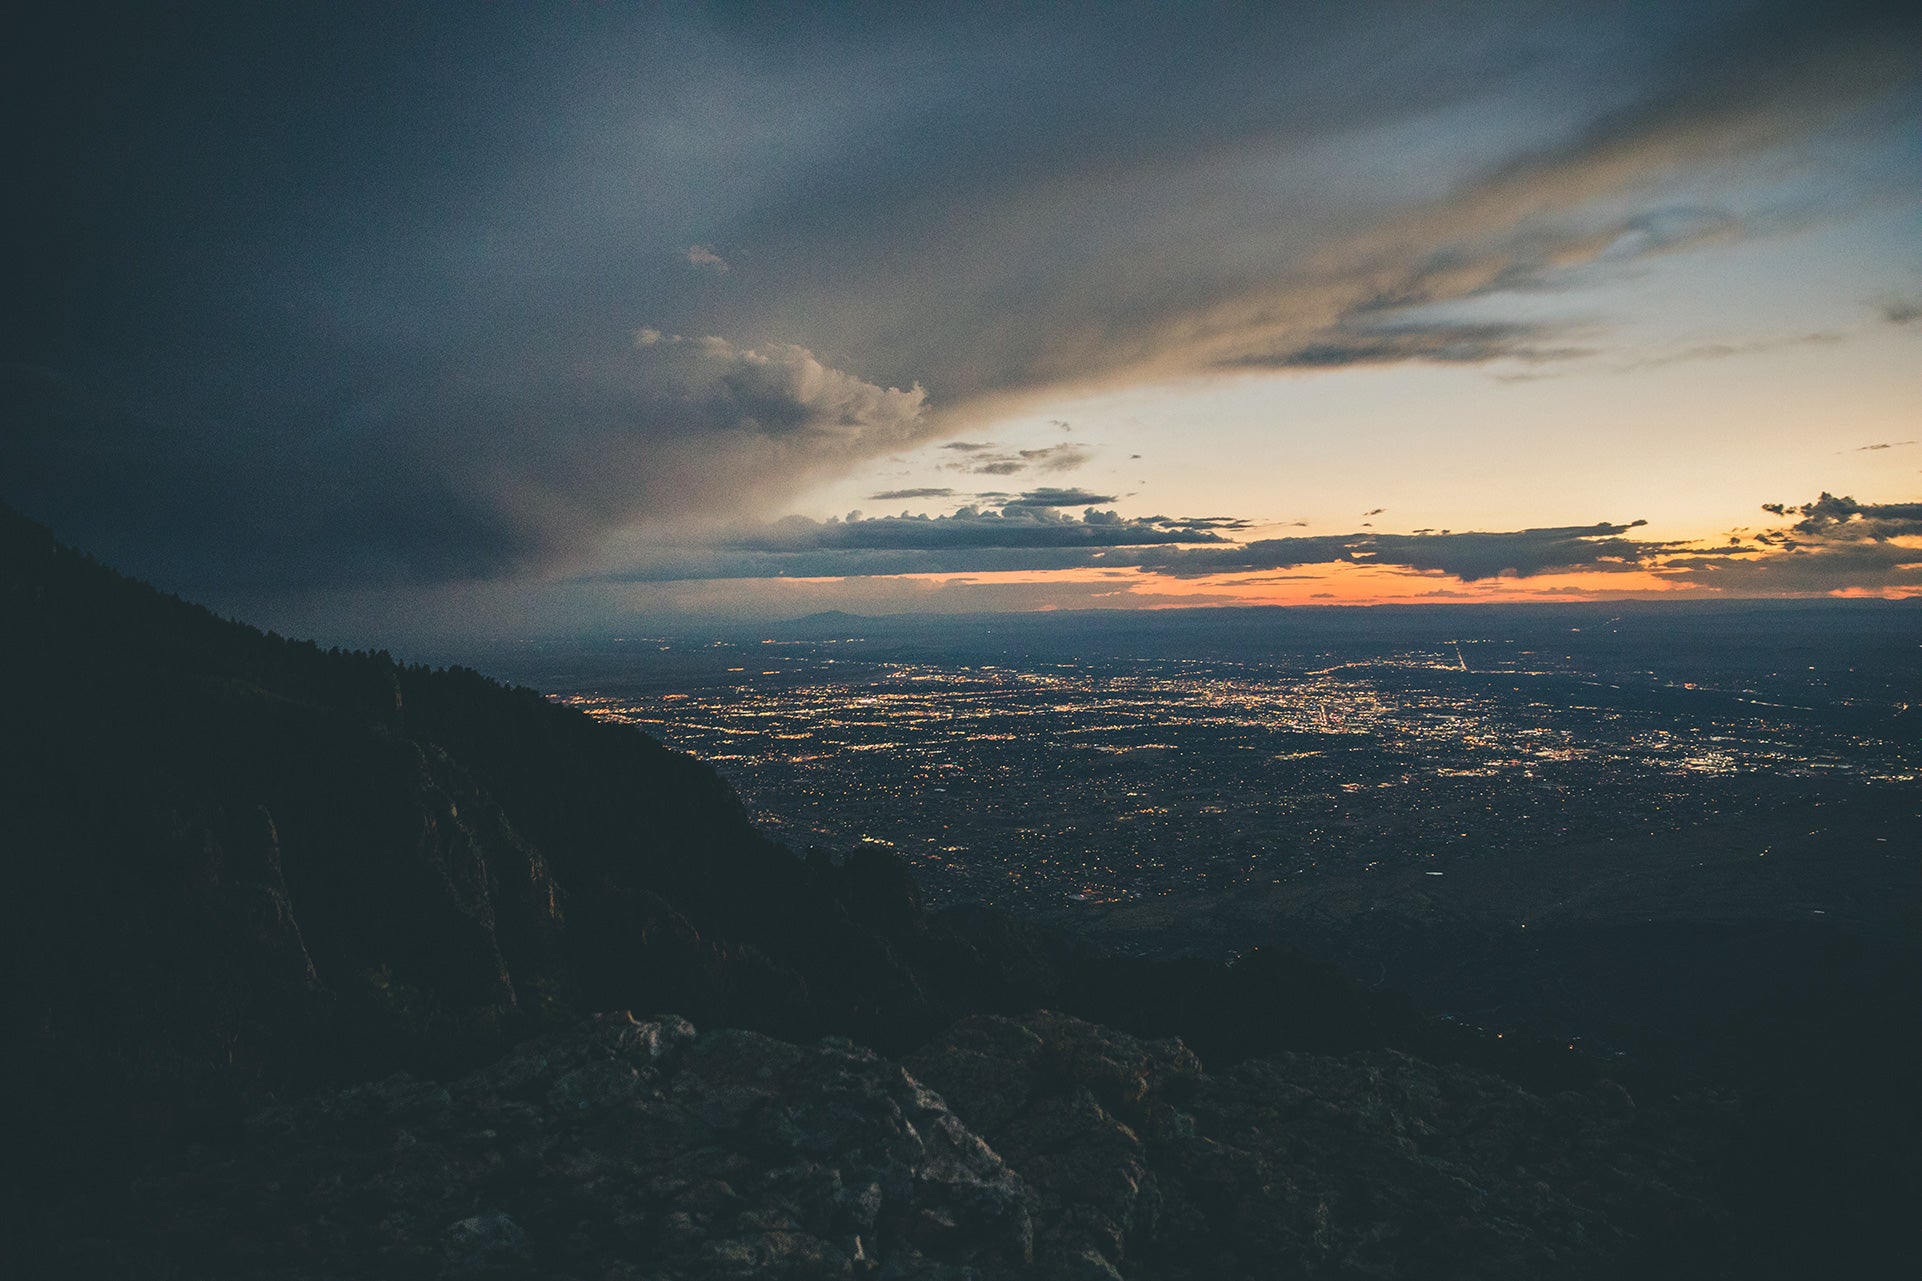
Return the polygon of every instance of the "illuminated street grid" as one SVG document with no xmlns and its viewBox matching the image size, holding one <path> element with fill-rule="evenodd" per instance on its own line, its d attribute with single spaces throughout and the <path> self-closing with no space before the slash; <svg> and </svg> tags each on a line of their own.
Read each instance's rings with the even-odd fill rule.
<svg viewBox="0 0 1922 1281">
<path fill-rule="evenodd" d="M 785 643 L 716 654 L 714 676 L 673 689 L 641 681 L 619 693 L 581 691 L 558 696 L 601 717 L 633 724 L 717 766 L 739 790 L 757 823 L 794 847 L 881 844 L 908 858 L 935 901 L 1111 900 L 1417 858 L 1442 871 L 1456 858 L 1524 855 L 1599 836 L 1656 834 L 1838 786 L 1915 785 L 1919 752 L 1898 735 L 1843 731 L 1749 690 L 1705 691 L 1648 675 L 1641 688 L 1549 665 L 1525 651 L 1474 651 L 1474 671 L 1457 645 L 1360 661 L 1263 667 L 1215 661 L 1113 660 L 1010 666 L 848 661 L 829 644 Z"/>
</svg>

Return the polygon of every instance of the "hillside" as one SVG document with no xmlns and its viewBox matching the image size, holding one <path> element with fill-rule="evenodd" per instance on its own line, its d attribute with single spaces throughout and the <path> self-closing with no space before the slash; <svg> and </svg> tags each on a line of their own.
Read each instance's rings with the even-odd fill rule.
<svg viewBox="0 0 1922 1281">
<path fill-rule="evenodd" d="M 463 669 L 434 670 L 266 635 L 117 575 L 0 508 L 0 658 L 7 681 L 0 787 L 7 885 L 9 1191 L 19 1258 L 52 1249 L 67 1270 L 134 1275 L 626 1275 L 957 1276 L 1230 1276 L 1284 1254 L 1298 1275 L 1505 1276 L 1685 1272 L 1745 1256 L 1745 1276 L 1810 1257 L 1872 1257 L 1915 1176 L 1911 1161 L 1851 1208 L 1817 1198 L 1824 1221 L 1793 1225 L 1796 1253 L 1777 1259 L 1744 1198 L 1774 1213 L 1801 1195 L 1794 1166 L 1821 1138 L 1781 1131 L 1782 1110 L 1752 1112 L 1638 1069 L 1622 1087 L 1566 1045 L 1434 1021 L 1279 944 L 1226 961 L 1113 957 L 1044 928 L 978 909 L 925 912 L 905 868 L 887 855 L 789 851 L 759 834 L 712 770 L 645 737 Z M 586 1019 L 629 1009 L 699 1043 L 668 1058 Z M 873 1144 L 924 1122 L 948 1135 L 960 1157 Z M 638 1146 L 611 1151 L 601 1121 Z"/>
<path fill-rule="evenodd" d="M 597 1010 L 634 1008 L 795 1037 L 838 1032 L 895 1054 L 912 1050 L 961 1013 L 1054 1005 L 1158 1034 L 1180 1032 L 1231 1056 L 1268 1048 L 1365 1048 L 1416 1033 L 1401 1003 L 1365 994 L 1332 972 L 1272 951 L 1240 966 L 1118 966 L 1046 933 L 983 914 L 926 915 L 904 868 L 884 854 L 799 857 L 753 831 L 731 791 L 710 769 L 647 738 L 462 669 L 430 670 L 378 654 L 326 651 L 219 618 L 105 569 L 10 510 L 0 516 L 0 663 L 8 678 L 6 733 L 0 741 L 0 819 L 7 833 L 13 1027 L 30 1031 L 16 1064 L 44 1104 L 22 1120 L 38 1170 L 84 1172 L 101 1153 L 160 1141 L 199 1112 L 274 1089 L 338 1082 L 389 1070 L 460 1071 L 519 1038 Z M 1266 1005 L 1279 1016 L 1252 1022 L 1243 1015 Z"/>
</svg>

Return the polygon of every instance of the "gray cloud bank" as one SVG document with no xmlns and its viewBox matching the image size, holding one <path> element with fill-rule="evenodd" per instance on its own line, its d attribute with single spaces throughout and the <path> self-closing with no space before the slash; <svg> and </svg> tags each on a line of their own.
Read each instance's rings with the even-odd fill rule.
<svg viewBox="0 0 1922 1281">
<path fill-rule="evenodd" d="M 1215 518 L 1132 520 L 1089 507 L 1079 518 L 1045 507 L 965 508 L 951 516 L 899 516 L 822 522 L 793 518 L 734 535 L 660 553 L 638 570 L 612 576 L 615 581 L 752 578 L 816 578 L 1097 569 L 1175 580 L 1251 575 L 1243 584 L 1284 571 L 1346 565 L 1404 571 L 1470 583 L 1498 578 L 1523 579 L 1553 574 L 1648 572 L 1675 585 L 1766 594 L 1922 585 L 1922 548 L 1895 541 L 1922 539 L 1922 503 L 1864 504 L 1827 494 L 1799 507 L 1771 503 L 1764 510 L 1800 521 L 1713 548 L 1641 537 L 1642 521 L 1499 531 L 1360 532 L 1231 542 L 1217 530 L 1246 524 Z"/>
<path fill-rule="evenodd" d="M 246 446 L 207 447 L 205 427 L 144 417 L 135 408 L 84 396 L 44 370 L 0 370 L 42 429 L 10 438 L 10 476 L 29 500 L 56 507 L 75 522 L 159 527 L 188 549 L 188 562 L 165 567 L 188 582 L 206 571 L 203 543 L 217 544 L 223 579 L 247 587 L 496 577 L 563 562 L 614 528 L 732 510 L 916 437 L 925 414 L 925 392 L 878 386 L 824 364 L 804 348 L 785 343 L 743 348 L 719 338 L 688 339 L 645 329 L 631 346 L 561 368 L 531 360 L 451 371 L 318 430 L 290 415 L 267 417 L 271 396 L 245 430 Z"/>
<path fill-rule="evenodd" d="M 1576 286 L 1664 255 L 1771 232 L 1718 194 L 1773 175 L 1782 148 L 1812 140 L 1837 148 L 1914 129 L 1922 23 L 1911 5 L 1725 3 L 1431 5 L 1126 7 L 1096 19 L 1048 6 L 978 18 L 922 6 L 808 12 L 696 8 L 221 5 L 49 9 L 17 61 L 23 141 L 10 171 L 20 268 L 0 338 L 0 490 L 97 552 L 178 585 L 426 582 L 567 572 L 613 540 L 667 554 L 696 519 L 739 520 L 878 455 L 960 434 L 1036 392 L 1225 369 L 1318 371 L 1405 362 L 1553 365 L 1606 339 L 1500 310 L 1501 300 Z M 1622 534 L 1526 532 L 1447 544 L 1356 534 L 1340 557 L 1487 574 L 1552 562 L 1628 563 Z M 949 463 L 961 475 L 1055 475 L 1087 462 L 1084 448 L 1006 450 L 966 440 Z M 1862 165 L 1858 197 L 1914 181 Z M 959 556 L 955 548 L 837 546 L 824 551 Z"/>
<path fill-rule="evenodd" d="M 1922 502 L 1869 504 L 1824 492 L 1814 501 L 1798 506 L 1777 503 L 1765 504 L 1763 510 L 1780 517 L 1801 516 L 1788 529 L 1767 531 L 1753 537 L 1759 554 L 1729 554 L 1728 550 L 1669 558 L 1664 568 L 1698 584 L 1722 590 L 1768 592 L 1826 592 L 1850 589 L 1877 591 L 1895 587 L 1922 587 L 1922 545 L 1907 545 L 1896 540 L 1922 541 Z"/>
<path fill-rule="evenodd" d="M 1467 582 L 1502 576 L 1526 577 L 1553 572 L 1636 569 L 1666 545 L 1621 537 L 1646 522 L 1637 521 L 1627 525 L 1600 524 L 1503 532 L 1447 532 L 1419 534 L 1361 533 L 1320 537 L 1290 537 L 1255 541 L 1234 550 L 1197 550 L 1146 562 L 1154 571 L 1185 576 L 1256 570 L 1278 570 L 1342 562 L 1444 573 Z"/>
<path fill-rule="evenodd" d="M 943 517 L 889 517 L 822 522 L 794 518 L 711 544 L 698 555 L 669 555 L 638 578 L 848 576 L 884 574 L 1121 567 L 1167 577 L 1186 578 L 1348 563 L 1437 572 L 1467 581 L 1506 575 L 1524 577 L 1555 571 L 1637 569 L 1670 546 L 1622 537 L 1643 522 L 1515 531 L 1412 534 L 1362 533 L 1265 539 L 1234 546 L 1217 530 L 1227 522 L 1219 518 L 1134 520 L 1091 508 L 1077 518 L 1045 506 L 1010 505 L 998 511 L 971 508 Z"/>
</svg>

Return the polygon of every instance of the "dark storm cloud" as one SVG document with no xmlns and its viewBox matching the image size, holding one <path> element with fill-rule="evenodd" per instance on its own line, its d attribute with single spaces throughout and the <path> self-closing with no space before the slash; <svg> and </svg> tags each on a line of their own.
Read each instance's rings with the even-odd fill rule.
<svg viewBox="0 0 1922 1281">
<path fill-rule="evenodd" d="M 0 488 L 74 539 L 176 582 L 389 581 L 539 573 L 582 561 L 613 535 L 673 540 L 692 518 L 737 519 L 875 456 L 942 438 L 1028 392 L 1234 367 L 1313 371 L 1392 362 L 1551 362 L 1577 350 L 1528 319 L 1448 314 L 1763 228 L 1661 185 L 1704 164 L 1765 170 L 1777 145 L 1911 119 L 1918 23 L 1912 7 L 1741 3 L 1593 4 L 1143 7 L 1098 16 L 1046 5 L 984 21 L 938 8 L 319 5 L 48 6 L 14 36 L 16 147 L 6 169 L 18 266 L 5 315 Z M 1088 453 L 956 443 L 957 467 L 981 475 L 1056 474 L 1086 463 Z"/>
<path fill-rule="evenodd" d="M 236 584 L 423 581 L 511 574 L 563 563 L 610 528 L 724 509 L 774 482 L 889 449 L 916 434 L 925 407 L 922 390 L 882 388 L 824 365 L 805 349 L 780 343 L 745 349 L 718 338 L 688 339 L 645 330 L 632 345 L 557 369 L 524 359 L 504 369 L 475 368 L 336 408 L 320 430 L 286 412 L 271 389 L 245 399 L 245 448 L 216 434 L 235 425 L 156 420 L 79 392 L 42 373 L 8 376 L 23 428 L 0 439 L 0 462 L 26 508 L 61 511 L 81 530 L 107 529 L 106 548 L 179 582 L 204 582 L 210 559 Z M 181 562 L 112 543 L 113 528 L 164 527 Z M 127 522 L 127 503 L 144 508 L 142 521 Z"/>
<path fill-rule="evenodd" d="M 110 561 L 133 565 L 174 585 L 195 586 L 212 580 L 243 587 L 361 581 L 421 581 L 490 576 L 529 564 L 547 552 L 546 534 L 511 511 L 467 492 L 410 439 L 372 440 L 355 431 L 305 436 L 265 423 L 245 449 L 206 449 L 207 430 L 142 417 L 132 407 L 83 393 L 51 375 L 18 368 L 0 369 L 20 430 L 0 433 L 0 467 L 10 495 L 29 510 L 58 512 L 68 530 Z M 147 530 L 165 531 L 149 542 Z"/>
</svg>

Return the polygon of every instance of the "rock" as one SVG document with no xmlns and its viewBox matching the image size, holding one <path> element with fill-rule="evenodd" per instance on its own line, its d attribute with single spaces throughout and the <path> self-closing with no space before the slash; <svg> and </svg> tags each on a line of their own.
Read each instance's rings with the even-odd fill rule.
<svg viewBox="0 0 1922 1281">
<path fill-rule="evenodd" d="M 497 1062 L 442 1086 L 401 1075 L 261 1111 L 229 1147 L 199 1147 L 143 1185 L 138 1213 L 119 1243 L 129 1258 L 175 1255 L 151 1271 L 244 1272 L 264 1278 L 379 1275 L 701 1278 L 1010 1276 L 1033 1257 L 1028 1195 L 1020 1179 L 934 1095 L 896 1064 L 842 1040 L 801 1046 L 734 1029 L 701 1034 L 677 1017 L 643 1022 L 616 1014 L 520 1046 Z M 215 1258 L 186 1250 L 186 1240 L 221 1243 Z"/>
<path fill-rule="evenodd" d="M 1282 1055 L 1209 1074 L 1181 1042 L 1142 1040 L 1064 1015 L 968 1018 L 903 1066 L 840 1038 L 801 1045 L 738 1029 L 699 1033 L 684 1020 L 605 1016 L 521 1045 L 497 1061 L 444 1084 L 400 1075 L 263 1109 L 228 1139 L 189 1150 L 142 1181 L 111 1233 L 71 1231 L 65 1271 L 135 1276 L 244 1275 L 276 1281 L 376 1275 L 707 1281 L 711 1278 L 844 1278 L 848 1281 L 1201 1281 L 1245 1277 L 1593 1278 L 1676 1274 L 1664 1242 L 1712 1240 L 1716 1222 L 1702 1209 L 1699 1136 L 1677 1142 L 1674 1117 L 1606 1085 L 1540 1098 L 1496 1077 L 1387 1052 Z"/>
<path fill-rule="evenodd" d="M 1028 1190 L 1039 1276 L 1172 1280 L 1243 1276 L 1604 1277 L 1650 1273 L 1661 1265 L 1643 1247 L 1685 1226 L 1696 1240 L 1713 1228 L 1698 1192 L 1711 1174 L 1609 1083 L 1543 1100 L 1493 1076 L 1382 1051 L 1337 1056 L 1292 1054 L 1245 1062 L 1211 1077 L 1180 1042 L 1142 1040 L 1062 1015 L 1040 1012 L 1018 1018 L 970 1018 L 907 1062 L 911 1072 L 949 1099 L 956 1113 L 1021 1174 Z"/>
<path fill-rule="evenodd" d="M 532 1261 L 526 1233 L 507 1214 L 491 1213 L 468 1218 L 449 1225 L 445 1232 L 443 1278 L 478 1278 L 503 1275 Z"/>
</svg>

